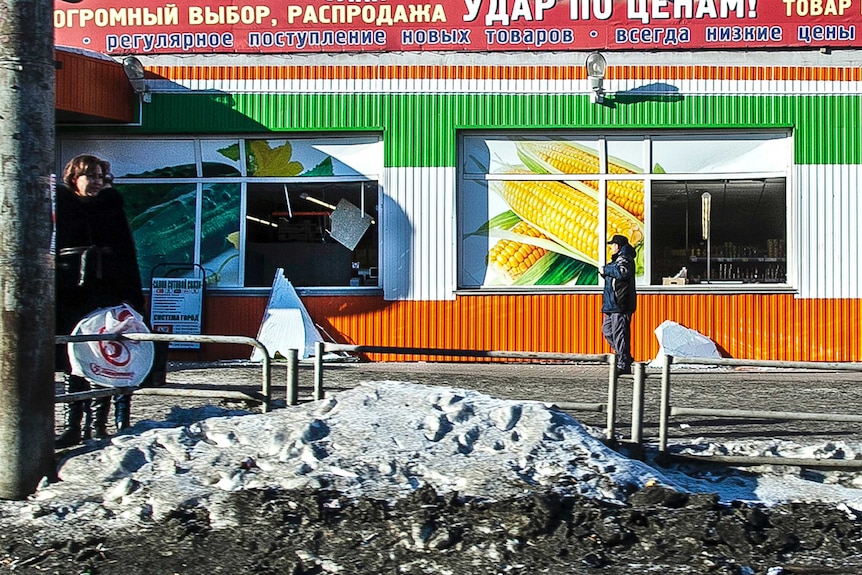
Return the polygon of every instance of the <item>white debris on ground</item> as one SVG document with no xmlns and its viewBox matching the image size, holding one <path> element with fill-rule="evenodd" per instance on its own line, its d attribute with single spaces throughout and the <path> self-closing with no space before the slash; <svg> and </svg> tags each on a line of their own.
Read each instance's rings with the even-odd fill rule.
<svg viewBox="0 0 862 575">
<path fill-rule="evenodd" d="M 670 320 L 664 320 L 654 331 L 660 347 L 657 355 L 647 366 L 651 368 L 663 368 L 666 354 L 674 357 L 674 369 L 684 367 L 688 369 L 692 368 L 693 364 L 685 364 L 684 358 L 688 357 L 695 358 L 722 358 L 715 343 L 708 337 L 694 330 L 683 326 Z"/>
<path fill-rule="evenodd" d="M 862 511 L 862 472 L 857 469 L 840 469 L 804 470 L 797 466 L 784 464 L 774 465 L 761 464 L 746 467 L 734 474 L 702 472 L 695 477 L 679 469 L 667 469 L 664 474 L 676 484 L 689 491 L 702 492 L 712 490 L 720 495 L 721 501 L 727 502 L 736 501 L 752 502 L 770 505 L 791 501 L 802 502 L 829 502 Z M 723 443 L 718 443 L 702 440 L 678 445 L 675 452 L 681 455 L 773 458 L 786 463 L 790 460 L 856 461 L 862 459 L 862 445 L 843 441 L 826 441 L 822 443 L 804 445 L 793 441 L 773 439 L 769 440 L 751 440 Z"/>
<path fill-rule="evenodd" d="M 229 505 L 223 505 L 231 492 L 247 489 L 336 489 L 347 497 L 368 496 L 392 501 L 427 485 L 442 493 L 457 493 L 462 497 L 497 500 L 549 489 L 623 504 L 628 494 L 648 484 L 662 484 L 682 490 L 718 493 L 724 501 L 736 499 L 771 503 L 790 500 L 839 502 L 862 510 L 862 491 L 834 485 L 810 484 L 801 490 L 802 479 L 689 476 L 671 469 L 660 471 L 609 449 L 575 419 L 540 402 L 502 400 L 469 390 L 387 381 L 366 383 L 316 402 L 266 413 L 214 417 L 179 427 L 165 427 L 159 422 L 139 423 L 127 434 L 113 437 L 110 445 L 67 458 L 59 469 L 60 482 L 46 483 L 26 502 L 0 502 L 0 525 L 23 522 L 44 529 L 66 529 L 88 522 L 103 530 L 161 520 L 180 507 L 206 507 L 213 526 L 230 526 L 234 521 Z"/>
</svg>

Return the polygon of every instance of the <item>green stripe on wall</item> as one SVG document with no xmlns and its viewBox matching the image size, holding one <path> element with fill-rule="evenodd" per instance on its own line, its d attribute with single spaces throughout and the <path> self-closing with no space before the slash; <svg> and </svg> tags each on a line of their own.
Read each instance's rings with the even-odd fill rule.
<svg viewBox="0 0 862 575">
<path fill-rule="evenodd" d="M 862 164 L 862 96 L 695 96 L 631 98 L 604 105 L 592 104 L 586 96 L 552 95 L 342 94 L 320 95 L 298 94 L 154 94 L 152 103 L 144 105 L 144 127 L 122 129 L 120 133 L 207 134 L 313 131 L 383 131 L 385 142 L 385 160 L 387 167 L 450 167 L 456 165 L 456 129 L 602 129 L 615 128 L 639 130 L 717 128 L 794 128 L 796 164 Z"/>
</svg>

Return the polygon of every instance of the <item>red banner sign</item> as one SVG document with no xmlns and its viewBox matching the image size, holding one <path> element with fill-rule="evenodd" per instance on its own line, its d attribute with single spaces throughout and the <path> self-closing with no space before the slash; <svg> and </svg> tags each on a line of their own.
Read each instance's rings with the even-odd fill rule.
<svg viewBox="0 0 862 575">
<path fill-rule="evenodd" d="M 862 24 L 862 0 L 445 0 L 428 2 L 400 0 L 265 0 L 256 4 L 225 1 L 159 3 L 153 0 L 138 0 L 124 4 L 107 0 L 85 0 L 74 4 L 58 1 L 54 10 L 55 44 L 83 48 L 109 54 L 346 52 L 421 51 L 632 50 L 658 50 L 782 48 L 798 46 L 844 48 L 862 46 L 855 27 Z"/>
</svg>

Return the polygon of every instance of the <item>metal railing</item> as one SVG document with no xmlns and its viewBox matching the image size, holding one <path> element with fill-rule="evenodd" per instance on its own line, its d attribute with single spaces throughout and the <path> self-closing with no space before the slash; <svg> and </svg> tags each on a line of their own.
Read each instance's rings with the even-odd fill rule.
<svg viewBox="0 0 862 575">
<path fill-rule="evenodd" d="M 249 345 L 261 351 L 262 358 L 261 393 L 223 389 L 194 389 L 168 384 L 157 387 L 134 387 L 100 388 L 88 391 L 56 395 L 55 403 L 69 402 L 123 394 L 220 398 L 259 402 L 263 412 L 267 412 L 272 408 L 271 387 L 271 360 L 266 347 L 258 340 L 250 337 L 240 336 L 183 334 L 127 333 L 118 334 L 107 333 L 88 335 L 64 335 L 55 337 L 55 344 L 64 344 L 72 342 L 105 341 L 120 341 L 189 342 Z"/>
<path fill-rule="evenodd" d="M 324 365 L 323 356 L 328 352 L 374 353 L 446 357 L 466 357 L 492 359 L 517 359 L 521 360 L 602 363 L 609 365 L 608 385 L 608 403 L 557 403 L 559 407 L 565 409 L 607 412 L 606 438 L 614 441 L 617 404 L 618 375 L 616 369 L 616 356 L 612 354 L 576 354 L 541 352 L 472 350 L 358 345 L 352 345 L 323 342 L 315 342 L 313 396 L 315 400 L 324 399 Z M 291 361 L 297 361 L 288 359 L 288 375 L 287 404 L 296 405 L 296 367 L 291 368 Z"/>
<path fill-rule="evenodd" d="M 313 400 L 324 399 L 324 356 L 329 352 L 372 353 L 424 356 L 594 363 L 608 364 L 608 390 L 606 403 L 556 403 L 561 409 L 607 412 L 606 439 L 615 442 L 618 401 L 618 378 L 615 354 L 576 354 L 543 352 L 475 350 L 357 345 L 317 342 L 315 346 L 313 386 Z M 810 362 L 797 362 L 720 358 L 676 358 L 666 354 L 661 376 L 658 449 L 660 456 L 667 456 L 669 420 L 674 415 L 793 421 L 824 421 L 862 423 L 862 415 L 792 411 L 747 410 L 716 408 L 696 408 L 671 405 L 671 367 L 675 362 L 694 365 L 862 372 L 862 363 Z M 271 360 L 266 347 L 254 338 L 242 336 L 125 333 L 69 336 L 56 336 L 56 344 L 91 341 L 170 341 L 250 345 L 260 350 L 262 358 L 261 393 L 222 389 L 212 390 L 193 389 L 172 385 L 148 388 L 102 388 L 84 392 L 56 395 L 56 402 L 69 402 L 121 394 L 202 397 L 214 397 L 261 402 L 263 413 L 271 410 Z M 825 467 L 862 467 L 862 461 L 744 456 L 699 456 L 687 458 L 733 464 L 803 465 Z M 645 364 L 636 361 L 633 365 L 631 444 L 643 447 L 644 392 L 646 376 Z M 287 370 L 286 405 L 298 405 L 298 349 L 289 349 L 286 354 Z"/>
<path fill-rule="evenodd" d="M 695 408 L 675 406 L 670 404 L 671 384 L 671 367 L 675 360 L 682 364 L 734 367 L 763 367 L 767 368 L 862 372 L 862 363 L 812 362 L 759 360 L 723 358 L 702 358 L 686 357 L 676 358 L 666 354 L 662 370 L 662 377 L 659 420 L 659 441 L 658 448 L 660 455 L 667 456 L 668 431 L 670 417 L 677 415 L 720 417 L 735 419 L 766 419 L 788 421 L 821 421 L 862 423 L 862 415 L 848 414 L 790 411 L 746 410 L 719 408 Z M 800 465 L 827 467 L 847 467 L 862 468 L 862 460 L 848 460 L 746 456 L 714 456 L 698 455 L 686 459 L 700 459 L 723 463 L 744 464 Z"/>
</svg>

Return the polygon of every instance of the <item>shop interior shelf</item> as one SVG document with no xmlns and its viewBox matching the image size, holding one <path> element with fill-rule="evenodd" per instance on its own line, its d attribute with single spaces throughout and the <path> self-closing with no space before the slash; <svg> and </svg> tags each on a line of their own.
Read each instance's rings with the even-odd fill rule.
<svg viewBox="0 0 862 575">
<path fill-rule="evenodd" d="M 708 258 L 704 256 L 691 256 L 689 261 L 696 262 L 706 262 L 708 259 L 713 262 L 739 262 L 746 263 L 744 262 L 758 263 L 783 262 L 787 259 L 783 257 L 712 257 Z"/>
</svg>

